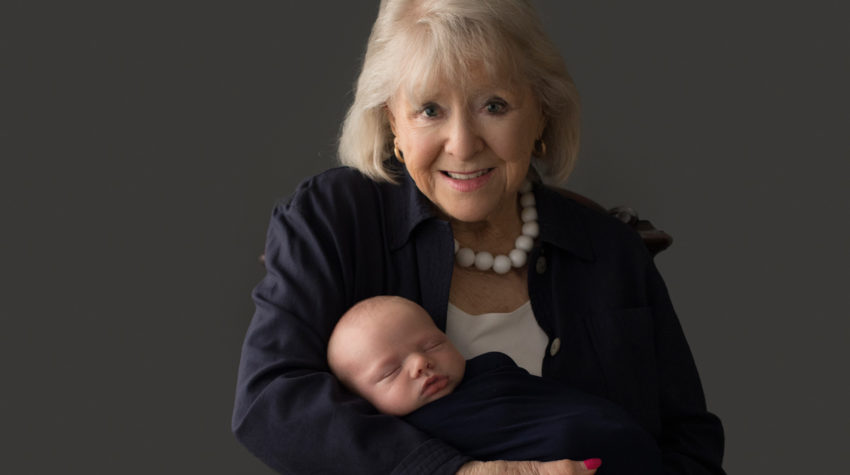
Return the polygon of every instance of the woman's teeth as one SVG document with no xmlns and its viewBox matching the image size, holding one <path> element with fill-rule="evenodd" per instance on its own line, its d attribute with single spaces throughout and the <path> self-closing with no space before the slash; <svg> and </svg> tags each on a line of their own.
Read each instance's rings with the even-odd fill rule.
<svg viewBox="0 0 850 475">
<path fill-rule="evenodd" d="M 481 170 L 476 172 L 467 174 L 461 173 L 445 172 L 445 174 L 454 179 L 461 180 L 468 180 L 476 178 L 488 173 L 491 169 Z"/>
</svg>

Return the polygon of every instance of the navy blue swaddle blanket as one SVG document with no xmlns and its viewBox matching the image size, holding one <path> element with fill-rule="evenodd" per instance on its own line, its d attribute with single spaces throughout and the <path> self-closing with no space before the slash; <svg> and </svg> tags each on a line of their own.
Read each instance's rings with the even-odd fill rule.
<svg viewBox="0 0 850 475">
<path fill-rule="evenodd" d="M 454 392 L 415 411 L 404 418 L 413 425 L 478 460 L 527 460 L 548 461 L 566 458 L 579 461 L 598 457 L 603 461 L 597 475 L 640 474 L 654 475 L 663 473 L 660 451 L 654 438 L 648 433 L 621 408 L 609 401 L 569 388 L 563 383 L 531 375 L 503 353 L 490 352 L 468 360 L 463 381 Z"/>
</svg>

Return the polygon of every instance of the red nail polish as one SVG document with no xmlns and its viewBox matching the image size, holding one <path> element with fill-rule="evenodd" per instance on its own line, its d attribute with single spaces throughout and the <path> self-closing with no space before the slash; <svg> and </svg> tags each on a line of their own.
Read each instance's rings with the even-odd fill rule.
<svg viewBox="0 0 850 475">
<path fill-rule="evenodd" d="M 601 459 L 597 458 L 591 458 L 593 459 L 588 459 L 584 461 L 583 462 L 586 468 L 590 470 L 597 469 L 602 463 Z"/>
</svg>

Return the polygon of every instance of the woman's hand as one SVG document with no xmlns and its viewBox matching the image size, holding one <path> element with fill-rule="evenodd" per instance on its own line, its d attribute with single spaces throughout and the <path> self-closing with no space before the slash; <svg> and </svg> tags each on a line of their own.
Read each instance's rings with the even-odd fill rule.
<svg viewBox="0 0 850 475">
<path fill-rule="evenodd" d="M 591 459 L 581 462 L 565 459 L 551 462 L 523 461 L 497 461 L 485 462 L 475 461 L 466 463 L 458 470 L 457 475 L 491 475 L 495 474 L 504 475 L 592 475 L 600 465 L 599 459 Z"/>
</svg>

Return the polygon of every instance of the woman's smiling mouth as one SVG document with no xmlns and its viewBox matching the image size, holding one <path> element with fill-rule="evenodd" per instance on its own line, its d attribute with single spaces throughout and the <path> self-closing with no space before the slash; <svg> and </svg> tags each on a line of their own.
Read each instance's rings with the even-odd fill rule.
<svg viewBox="0 0 850 475">
<path fill-rule="evenodd" d="M 465 192 L 475 191 L 485 185 L 493 175 L 494 168 L 487 168 L 469 172 L 441 171 L 447 182 L 451 187 L 458 191 Z"/>
<path fill-rule="evenodd" d="M 488 173 L 493 168 L 489 168 L 471 172 L 458 172 L 442 171 L 445 175 L 451 178 L 459 180 L 468 180 L 480 177 Z"/>
</svg>

